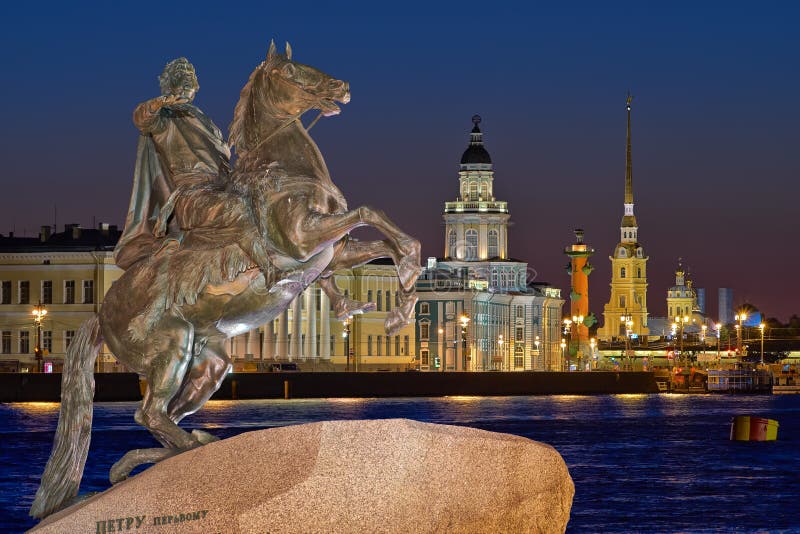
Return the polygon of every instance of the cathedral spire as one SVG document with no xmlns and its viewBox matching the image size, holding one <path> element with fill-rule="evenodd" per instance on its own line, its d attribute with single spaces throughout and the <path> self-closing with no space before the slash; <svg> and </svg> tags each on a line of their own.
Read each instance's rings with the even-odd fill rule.
<svg viewBox="0 0 800 534">
<path fill-rule="evenodd" d="M 631 130 L 631 109 L 632 95 L 628 93 L 626 102 L 627 114 L 627 134 L 626 157 L 625 193 L 624 201 L 626 205 L 629 204 L 633 204 L 632 168 Z"/>
<path fill-rule="evenodd" d="M 632 160 L 631 137 L 631 109 L 632 95 L 628 93 L 626 101 L 627 117 L 626 162 L 624 203 L 624 215 L 621 223 L 622 243 L 635 243 L 637 239 L 638 227 L 634 212 L 633 190 L 632 179 Z"/>
</svg>

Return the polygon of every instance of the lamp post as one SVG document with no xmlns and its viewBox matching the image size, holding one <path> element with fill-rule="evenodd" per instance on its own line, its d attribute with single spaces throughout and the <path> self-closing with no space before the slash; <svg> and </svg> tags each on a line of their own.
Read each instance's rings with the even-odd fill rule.
<svg viewBox="0 0 800 534">
<path fill-rule="evenodd" d="M 720 358 L 720 349 L 721 327 L 722 327 L 721 323 L 715 323 L 715 328 L 717 332 L 717 360 L 719 364 Z"/>
<path fill-rule="evenodd" d="M 439 349 L 437 349 L 438 357 L 440 358 L 440 364 L 442 364 L 442 359 L 446 358 L 447 348 L 447 340 L 444 336 L 444 329 L 440 327 L 437 329 L 440 341 L 439 345 Z M 440 365 L 440 372 L 444 372 L 444 365 Z M 435 355 L 432 357 L 436 358 L 437 356 Z M 428 364 L 430 367 L 430 360 Z M 429 359 L 431 356 L 429 353 Z"/>
<path fill-rule="evenodd" d="M 763 366 L 764 364 L 764 337 L 765 325 L 763 322 L 759 324 L 759 326 L 761 337 L 761 344 L 760 365 Z"/>
<path fill-rule="evenodd" d="M 747 319 L 747 314 L 743 312 L 739 314 L 735 315 L 735 320 L 739 323 L 736 327 L 737 331 L 737 354 L 741 356 L 742 350 L 743 322 Z"/>
<path fill-rule="evenodd" d="M 563 337 L 560 344 L 561 350 L 561 369 L 563 372 L 564 368 L 564 353 L 566 345 L 566 341 Z"/>
<path fill-rule="evenodd" d="M 536 349 L 537 360 L 540 356 L 539 348 L 540 344 L 540 338 L 537 334 L 537 336 L 535 336 L 534 344 Z"/>
<path fill-rule="evenodd" d="M 350 318 L 349 316 L 343 321 L 344 329 L 342 333 L 344 344 L 344 349 L 346 357 L 346 372 L 349 372 L 350 368 L 350 349 L 349 345 L 350 325 Z"/>
<path fill-rule="evenodd" d="M 597 365 L 597 363 L 595 353 L 596 342 L 595 338 L 591 338 L 590 341 L 590 346 L 591 352 L 590 359 L 591 369 L 596 369 Z"/>
<path fill-rule="evenodd" d="M 563 333 L 564 337 L 561 342 L 566 344 L 566 352 L 564 351 L 564 347 L 562 347 L 562 361 L 561 366 L 564 371 L 565 363 L 566 360 L 566 370 L 569 371 L 570 370 L 569 361 L 569 347 L 572 342 L 572 331 L 571 327 L 573 323 L 572 319 L 566 317 L 563 321 Z"/>
<path fill-rule="evenodd" d="M 36 328 L 36 336 L 35 357 L 38 373 L 42 373 L 42 363 L 41 332 L 41 324 L 44 317 L 48 313 L 41 301 L 35 306 L 32 312 Z"/>
<path fill-rule="evenodd" d="M 625 355 L 626 367 L 627 367 L 631 370 L 630 368 L 631 336 L 633 332 L 632 328 L 634 323 L 631 315 L 626 314 L 620 317 L 621 322 L 625 324 Z"/>
<path fill-rule="evenodd" d="M 676 317 L 675 320 L 679 327 L 680 331 L 680 354 L 681 360 L 683 360 L 684 344 L 684 327 L 686 323 L 690 320 L 688 316 L 684 316 L 682 317 Z"/>
<path fill-rule="evenodd" d="M 574 315 L 572 318 L 572 324 L 575 329 L 577 341 L 576 346 L 576 355 L 580 355 L 580 366 L 583 367 L 583 353 L 581 350 L 581 335 L 580 326 L 583 325 L 584 318 L 583 315 Z M 571 341 L 575 341 L 572 338 Z"/>
<path fill-rule="evenodd" d="M 505 355 L 503 352 L 503 344 L 504 342 L 503 335 L 499 333 L 497 342 L 498 346 L 498 351 L 499 351 L 502 358 L 504 368 L 506 365 L 506 360 Z"/>
<path fill-rule="evenodd" d="M 705 341 L 706 337 L 707 325 L 702 325 L 701 328 L 701 332 L 702 352 L 705 356 L 706 343 Z"/>
<path fill-rule="evenodd" d="M 462 372 L 467 370 L 468 347 L 467 340 L 467 328 L 470 318 L 466 314 L 462 314 L 459 319 L 461 324 L 462 350 Z"/>
</svg>

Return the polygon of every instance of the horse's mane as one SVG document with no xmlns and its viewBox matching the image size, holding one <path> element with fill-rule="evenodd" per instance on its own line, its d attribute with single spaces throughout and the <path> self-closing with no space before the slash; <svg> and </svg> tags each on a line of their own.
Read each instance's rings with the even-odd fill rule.
<svg viewBox="0 0 800 534">
<path fill-rule="evenodd" d="M 252 97 L 253 88 L 256 76 L 262 72 L 267 66 L 267 61 L 263 61 L 259 66 L 254 69 L 240 93 L 240 97 L 235 107 L 233 119 L 229 127 L 229 146 L 237 148 L 237 153 L 241 155 L 248 150 L 246 122 L 248 111 L 255 111 L 251 108 L 254 104 Z"/>
</svg>

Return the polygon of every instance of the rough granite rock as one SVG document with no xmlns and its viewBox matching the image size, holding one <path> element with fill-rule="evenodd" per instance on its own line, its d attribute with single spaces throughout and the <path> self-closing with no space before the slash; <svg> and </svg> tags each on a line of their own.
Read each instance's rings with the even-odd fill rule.
<svg viewBox="0 0 800 534">
<path fill-rule="evenodd" d="M 521 533 L 525 532 L 564 533 L 568 521 L 575 488 L 563 459 L 553 447 L 516 436 L 468 428 L 396 419 L 386 420 L 331 421 L 250 432 L 196 449 L 166 460 L 100 494 L 50 516 L 31 531 L 38 534 L 71 532 L 104 533 L 112 532 L 293 533 Z"/>
</svg>

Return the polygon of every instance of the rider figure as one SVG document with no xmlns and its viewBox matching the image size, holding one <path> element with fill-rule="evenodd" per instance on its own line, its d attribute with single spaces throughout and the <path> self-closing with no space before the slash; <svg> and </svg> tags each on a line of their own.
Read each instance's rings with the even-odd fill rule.
<svg viewBox="0 0 800 534">
<path fill-rule="evenodd" d="M 125 229 L 115 252 L 115 258 L 119 267 L 126 268 L 137 261 L 167 248 L 177 247 L 182 239 L 181 221 L 173 219 L 168 226 L 163 242 L 153 235 L 156 216 L 177 189 L 205 183 L 224 182 L 230 170 L 230 149 L 221 132 L 211 119 L 192 103 L 199 86 L 194 68 L 187 59 L 182 57 L 169 62 L 159 78 L 162 95 L 137 105 L 133 115 L 134 123 L 141 133 L 138 150 L 133 192 Z"/>
</svg>

